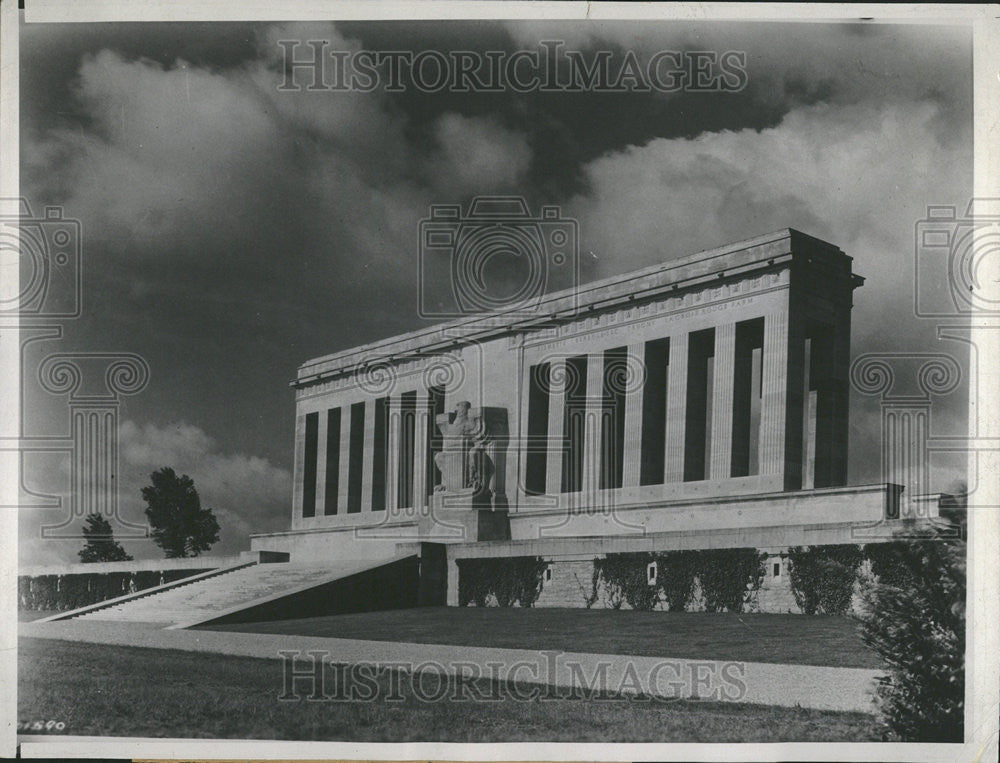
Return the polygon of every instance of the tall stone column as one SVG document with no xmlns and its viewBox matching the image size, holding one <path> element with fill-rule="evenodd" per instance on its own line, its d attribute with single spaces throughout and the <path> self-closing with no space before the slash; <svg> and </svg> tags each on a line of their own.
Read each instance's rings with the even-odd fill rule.
<svg viewBox="0 0 1000 763">
<path fill-rule="evenodd" d="M 815 487 L 839 486 L 846 484 L 847 470 L 847 447 L 849 392 L 848 384 L 850 359 L 850 307 L 841 310 L 841 318 L 826 331 L 822 341 L 813 340 L 811 351 L 824 353 L 823 361 L 818 367 L 822 369 L 822 374 L 812 386 L 816 389 L 815 436 Z"/>
<path fill-rule="evenodd" d="M 585 505 L 592 505 L 598 499 L 600 492 L 600 481 L 602 466 L 602 450 L 601 443 L 604 424 L 603 393 L 603 379 L 604 375 L 603 352 L 588 353 L 587 360 L 587 378 L 586 387 L 582 491 Z"/>
<path fill-rule="evenodd" d="M 645 367 L 645 343 L 633 343 L 628 346 L 627 377 L 625 384 L 625 410 L 624 445 L 622 487 L 635 487 L 639 485 L 640 479 L 642 436 L 642 409 L 646 378 Z"/>
<path fill-rule="evenodd" d="M 546 494 L 558 496 L 561 491 L 562 465 L 564 445 L 563 440 L 565 397 L 565 391 L 567 375 L 565 356 L 550 359 L 549 388 L 549 410 L 546 467 Z"/>
<path fill-rule="evenodd" d="M 293 517 L 293 527 L 301 522 L 303 511 L 305 456 L 305 425 L 306 417 L 304 413 L 296 417 L 294 452 L 293 497 L 294 512 Z"/>
<path fill-rule="evenodd" d="M 713 388 L 711 448 L 709 472 L 710 479 L 717 480 L 730 478 L 732 457 L 733 398 L 735 360 L 736 328 L 735 323 L 728 323 L 715 327 Z"/>
<path fill-rule="evenodd" d="M 805 320 L 796 300 L 790 295 L 789 308 L 765 316 L 762 374 L 760 458 L 760 476 L 781 478 L 777 489 L 796 490 L 801 488 L 803 453 Z M 795 320 L 790 320 L 790 315 L 796 316 Z"/>
<path fill-rule="evenodd" d="M 325 498 L 327 447 L 327 429 L 328 423 L 326 409 L 319 411 L 317 433 L 316 497 L 315 502 L 315 516 L 320 517 L 325 515 Z"/>
<path fill-rule="evenodd" d="M 350 460 L 351 425 L 350 405 L 344 405 L 341 409 L 340 444 L 338 491 L 338 514 L 346 514 L 348 510 L 349 480 L 351 467 Z"/>
<path fill-rule="evenodd" d="M 401 443 L 401 399 L 398 394 L 390 396 L 388 409 L 387 430 L 386 477 L 385 481 L 386 489 L 386 509 L 391 512 L 395 512 L 399 509 L 398 501 L 399 471 Z"/>
<path fill-rule="evenodd" d="M 785 424 L 788 405 L 787 386 L 788 344 L 788 313 L 785 309 L 765 315 L 762 363 L 760 440 L 759 453 L 759 473 L 763 476 L 783 475 L 785 459 Z"/>
<path fill-rule="evenodd" d="M 665 477 L 665 483 L 683 482 L 684 477 L 685 424 L 686 412 L 688 348 L 689 340 L 687 332 L 670 337 L 670 352 L 667 403 L 667 423 Z"/>
<path fill-rule="evenodd" d="M 377 401 L 373 399 L 364 400 L 365 407 L 364 430 L 363 465 L 362 476 L 361 512 L 370 511 L 372 505 L 375 434 L 375 408 Z"/>
<path fill-rule="evenodd" d="M 427 504 L 428 449 L 427 444 L 431 424 L 429 406 L 430 396 L 427 390 L 417 391 L 415 404 L 413 483 L 413 509 L 415 515 L 419 515 Z"/>
</svg>

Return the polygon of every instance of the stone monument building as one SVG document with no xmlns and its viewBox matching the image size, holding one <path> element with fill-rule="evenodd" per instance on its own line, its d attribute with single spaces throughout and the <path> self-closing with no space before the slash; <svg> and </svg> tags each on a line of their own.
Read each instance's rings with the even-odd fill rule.
<svg viewBox="0 0 1000 763">
<path fill-rule="evenodd" d="M 852 294 L 863 282 L 839 247 L 788 229 L 540 298 L 529 313 L 510 310 L 472 316 L 307 361 L 292 382 L 296 398 L 294 489 L 290 530 L 252 536 L 252 550 L 287 553 L 293 560 L 370 561 L 433 548 L 447 564 L 447 601 L 455 604 L 461 559 L 536 556 L 548 564 L 538 605 L 580 606 L 578 583 L 595 558 L 608 553 L 750 546 L 769 553 L 764 591 L 773 590 L 771 607 L 785 612 L 788 597 L 777 579 L 788 572 L 782 554 L 789 546 L 855 542 L 867 532 L 885 537 L 899 517 L 900 485 L 847 486 L 849 372 Z"/>
</svg>

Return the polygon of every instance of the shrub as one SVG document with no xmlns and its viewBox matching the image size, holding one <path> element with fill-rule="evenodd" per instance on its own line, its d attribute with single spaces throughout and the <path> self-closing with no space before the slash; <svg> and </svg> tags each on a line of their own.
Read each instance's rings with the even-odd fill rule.
<svg viewBox="0 0 1000 763">
<path fill-rule="evenodd" d="M 694 589 L 696 572 L 698 567 L 699 552 L 695 551 L 672 551 L 655 554 L 658 565 L 658 582 L 660 589 L 663 593 L 664 600 L 668 603 L 670 611 L 684 611 L 691 599 Z"/>
<path fill-rule="evenodd" d="M 888 542 L 866 544 L 863 548 L 864 557 L 870 561 L 872 573 L 878 578 L 879 582 L 899 588 L 912 584 L 915 579 L 906 561 L 907 547 L 911 545 L 910 541 L 897 540 Z"/>
<path fill-rule="evenodd" d="M 862 557 L 860 547 L 854 543 L 828 546 L 794 547 L 789 550 L 791 588 L 797 603 L 805 614 L 810 615 L 818 613 L 842 615 L 849 609 L 858 567 Z"/>
<path fill-rule="evenodd" d="M 531 607 L 539 596 L 542 585 L 542 577 L 546 564 L 540 557 L 509 557 L 501 558 L 457 559 L 459 570 L 459 606 L 467 606 L 470 602 L 483 608 L 492 593 L 500 607 L 511 607 L 515 601 L 523 607 Z"/>
<path fill-rule="evenodd" d="M 706 610 L 710 612 L 741 612 L 746 596 L 748 581 L 753 590 L 759 589 L 764 575 L 764 560 L 767 555 L 754 548 L 732 548 L 730 549 L 712 549 L 699 551 L 696 563 L 697 574 L 705 600 Z"/>
<path fill-rule="evenodd" d="M 639 552 L 629 553 L 610 553 L 603 558 L 595 559 L 595 567 L 600 579 L 604 581 L 608 605 L 617 610 L 626 601 L 633 610 L 652 610 L 659 599 L 658 585 L 650 585 L 647 581 L 647 568 L 650 563 L 656 561 L 656 557 L 653 553 Z"/>
<path fill-rule="evenodd" d="M 930 530 L 916 540 L 879 544 L 891 548 L 867 548 L 880 581 L 864 594 L 867 614 L 862 621 L 862 639 L 880 655 L 889 668 L 889 676 L 877 689 L 888 738 L 927 742 L 959 742 L 963 739 L 965 598 L 966 580 L 966 544 L 961 540 L 943 537 L 938 530 Z"/>
</svg>

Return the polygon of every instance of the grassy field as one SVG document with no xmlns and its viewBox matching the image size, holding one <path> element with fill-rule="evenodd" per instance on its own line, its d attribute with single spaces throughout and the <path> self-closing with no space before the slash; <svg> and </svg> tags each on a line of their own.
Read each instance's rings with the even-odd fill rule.
<svg viewBox="0 0 1000 763">
<path fill-rule="evenodd" d="M 519 700 L 502 691 L 500 701 L 474 701 L 453 682 L 445 700 L 429 703 L 416 696 L 403 679 L 402 700 L 280 701 L 283 668 L 279 661 L 27 638 L 19 641 L 19 721 L 50 720 L 65 722 L 64 734 L 366 741 L 592 741 L 759 742 L 800 741 L 877 741 L 874 718 L 866 715 L 721 703 L 639 701 L 614 698 Z M 390 675 L 378 677 L 379 697 L 386 697 Z M 489 684 L 478 687 L 481 694 L 490 694 Z"/>
<path fill-rule="evenodd" d="M 239 625 L 207 626 L 216 630 L 325 636 L 357 639 L 584 652 L 678 658 L 788 663 L 841 667 L 880 668 L 880 661 L 859 639 L 856 622 L 846 617 L 758 614 L 677 613 L 601 609 L 469 608 L 442 607 L 386 611 Z"/>
</svg>

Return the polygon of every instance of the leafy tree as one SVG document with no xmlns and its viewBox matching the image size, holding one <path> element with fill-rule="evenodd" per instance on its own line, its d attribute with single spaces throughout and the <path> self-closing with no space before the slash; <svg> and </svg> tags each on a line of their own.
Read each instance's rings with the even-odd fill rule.
<svg viewBox="0 0 1000 763">
<path fill-rule="evenodd" d="M 84 547 L 77 553 L 83 563 L 122 561 L 130 561 L 134 558 L 125 552 L 120 543 L 114 540 L 112 528 L 107 520 L 100 513 L 91 513 L 85 519 L 83 534 L 86 541 Z"/>
<path fill-rule="evenodd" d="M 142 489 L 142 496 L 148 505 L 145 512 L 152 528 L 153 539 L 165 552 L 167 558 L 197 556 L 219 540 L 219 527 L 211 508 L 203 509 L 192 479 L 186 475 L 177 476 L 172 468 L 164 467 L 150 475 L 153 484 Z"/>
<path fill-rule="evenodd" d="M 961 742 L 963 738 L 966 565 L 965 521 L 964 498 L 952 496 L 952 505 L 942 499 L 941 514 L 945 520 L 905 542 L 887 542 L 879 565 L 896 573 L 886 576 L 866 594 L 868 615 L 863 619 L 861 631 L 863 640 L 880 655 L 888 666 L 889 674 L 878 690 L 889 738 L 925 742 Z"/>
</svg>

